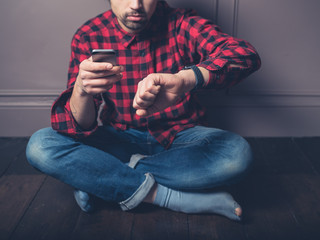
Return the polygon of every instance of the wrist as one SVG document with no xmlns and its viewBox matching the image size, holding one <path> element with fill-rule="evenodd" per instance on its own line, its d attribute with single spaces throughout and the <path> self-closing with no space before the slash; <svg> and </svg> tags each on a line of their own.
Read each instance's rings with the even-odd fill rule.
<svg viewBox="0 0 320 240">
<path fill-rule="evenodd" d="M 89 94 L 85 91 L 83 86 L 82 83 L 81 78 L 80 80 L 78 76 L 77 78 L 74 85 L 73 92 L 75 94 L 78 96 L 83 97 L 87 97 L 91 95 Z"/>
<path fill-rule="evenodd" d="M 205 81 L 202 71 L 195 65 L 190 65 L 192 66 L 187 66 L 183 69 L 191 69 L 193 72 L 194 73 L 195 85 L 193 89 L 190 91 L 196 91 L 194 90 L 200 89 L 204 86 L 205 82 Z"/>
<path fill-rule="evenodd" d="M 184 69 L 175 74 L 181 79 L 181 80 L 183 84 L 183 90 L 185 93 L 190 91 L 195 87 L 196 83 L 196 79 L 192 69 Z"/>
</svg>

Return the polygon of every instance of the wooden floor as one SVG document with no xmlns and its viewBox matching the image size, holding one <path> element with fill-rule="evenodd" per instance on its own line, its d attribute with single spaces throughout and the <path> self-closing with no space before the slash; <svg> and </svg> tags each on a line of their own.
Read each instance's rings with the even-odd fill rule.
<svg viewBox="0 0 320 240">
<path fill-rule="evenodd" d="M 91 215 L 81 212 L 73 199 L 72 188 L 38 172 L 28 165 L 25 156 L 25 148 L 28 138 L 0 138 L 0 239 L 86 239 L 153 240 L 159 239 L 163 240 L 176 239 L 187 240 L 226 239 L 239 240 L 243 239 L 272 240 L 279 239 L 284 240 L 291 239 L 320 239 L 320 138 L 252 138 L 248 139 L 254 149 L 255 161 L 252 173 L 242 182 L 230 190 L 244 209 L 245 217 L 244 222 L 238 223 L 216 215 L 190 215 L 174 212 L 145 204 L 132 212 L 122 212 L 116 204 L 107 204 L 101 205 L 100 209 Z"/>
</svg>

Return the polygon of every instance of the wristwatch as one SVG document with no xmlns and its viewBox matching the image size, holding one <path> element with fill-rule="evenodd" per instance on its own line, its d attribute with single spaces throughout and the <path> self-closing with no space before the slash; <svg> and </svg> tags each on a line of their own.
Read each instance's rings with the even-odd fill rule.
<svg viewBox="0 0 320 240">
<path fill-rule="evenodd" d="M 185 70 L 190 69 L 192 69 L 195 75 L 196 79 L 196 83 L 195 87 L 190 91 L 196 91 L 194 90 L 201 89 L 203 87 L 204 83 L 204 79 L 202 74 L 199 68 L 195 65 L 190 65 L 192 66 L 185 66 L 184 68 Z"/>
</svg>

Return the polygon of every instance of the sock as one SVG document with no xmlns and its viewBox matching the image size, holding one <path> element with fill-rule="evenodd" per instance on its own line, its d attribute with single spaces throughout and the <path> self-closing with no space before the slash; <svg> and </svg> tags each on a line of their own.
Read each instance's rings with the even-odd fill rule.
<svg viewBox="0 0 320 240">
<path fill-rule="evenodd" d="M 74 190 L 74 196 L 76 201 L 78 205 L 81 209 L 83 211 L 88 213 L 93 211 L 94 207 L 93 206 L 92 199 L 88 193 L 78 190 Z"/>
<path fill-rule="evenodd" d="M 241 217 L 237 216 L 235 213 L 236 208 L 240 207 L 238 203 L 233 199 L 231 195 L 225 192 L 202 193 L 196 192 L 185 192 L 174 190 L 158 184 L 157 193 L 154 203 L 156 205 L 170 209 L 174 211 L 188 213 L 213 213 L 225 216 L 233 220 L 241 221 Z"/>
</svg>

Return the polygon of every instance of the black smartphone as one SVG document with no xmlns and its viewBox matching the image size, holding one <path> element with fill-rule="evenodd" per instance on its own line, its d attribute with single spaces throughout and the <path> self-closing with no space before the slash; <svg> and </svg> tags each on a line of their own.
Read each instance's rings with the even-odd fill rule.
<svg viewBox="0 0 320 240">
<path fill-rule="evenodd" d="M 108 62 L 115 66 L 117 65 L 116 57 L 116 53 L 115 50 L 111 49 L 93 49 L 92 52 L 92 58 L 94 62 Z"/>
</svg>

